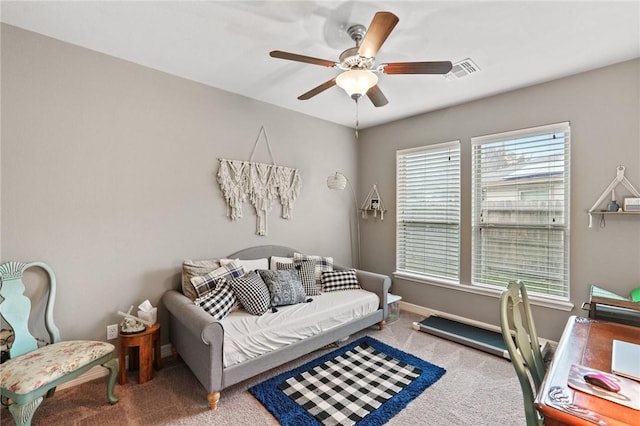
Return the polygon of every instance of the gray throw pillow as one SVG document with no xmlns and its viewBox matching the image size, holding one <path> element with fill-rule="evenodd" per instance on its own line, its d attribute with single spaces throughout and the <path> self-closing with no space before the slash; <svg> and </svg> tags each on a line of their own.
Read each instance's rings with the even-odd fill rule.
<svg viewBox="0 0 640 426">
<path fill-rule="evenodd" d="M 307 296 L 297 271 L 293 270 L 258 270 L 258 272 L 269 289 L 270 297 L 270 302 L 272 307 L 301 303 L 306 301 Z"/>
</svg>

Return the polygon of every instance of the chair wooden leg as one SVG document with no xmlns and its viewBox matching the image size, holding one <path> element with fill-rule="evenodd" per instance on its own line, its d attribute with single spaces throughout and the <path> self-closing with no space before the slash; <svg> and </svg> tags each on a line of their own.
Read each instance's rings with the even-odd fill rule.
<svg viewBox="0 0 640 426">
<path fill-rule="evenodd" d="M 8 408 L 13 417 L 15 421 L 17 426 L 27 426 L 31 425 L 32 418 L 36 410 L 43 400 L 42 396 L 31 401 L 26 404 L 11 404 Z"/>
<path fill-rule="evenodd" d="M 107 398 L 110 404 L 114 404 L 118 402 L 119 398 L 115 395 L 113 391 L 115 382 L 118 376 L 119 368 L 119 364 L 118 360 L 112 358 L 108 361 L 101 365 L 109 370 L 109 374 L 107 384 Z"/>
<path fill-rule="evenodd" d="M 386 323 L 384 320 L 378 323 L 379 329 L 379 330 L 383 331 Z"/>
<path fill-rule="evenodd" d="M 207 398 L 209 402 L 211 411 L 212 410 L 216 410 L 217 409 L 217 405 L 220 398 L 220 392 L 214 392 L 207 395 Z"/>
</svg>

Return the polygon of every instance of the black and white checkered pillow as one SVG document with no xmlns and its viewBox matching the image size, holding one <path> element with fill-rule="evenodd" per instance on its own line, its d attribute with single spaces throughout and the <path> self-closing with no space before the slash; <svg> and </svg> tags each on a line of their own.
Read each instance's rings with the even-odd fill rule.
<svg viewBox="0 0 640 426">
<path fill-rule="evenodd" d="M 360 288 L 355 269 L 350 270 L 332 271 L 326 271 L 321 273 L 322 289 L 324 292 L 328 292 L 351 289 L 361 289 Z"/>
<path fill-rule="evenodd" d="M 202 308 L 217 320 L 223 319 L 234 307 L 237 302 L 235 295 L 231 287 L 223 280 L 216 288 L 205 295 L 195 300 L 194 303 Z"/>
<path fill-rule="evenodd" d="M 321 281 L 321 273 L 324 271 L 333 271 L 333 257 L 324 257 L 316 255 L 305 255 L 295 252 L 294 253 L 294 261 L 309 260 L 315 260 L 315 279 L 319 285 Z"/>
<path fill-rule="evenodd" d="M 277 262 L 276 266 L 278 270 L 284 270 L 293 269 L 297 270 L 305 292 L 307 296 L 321 295 L 319 282 L 317 282 L 315 274 L 316 265 L 316 261 L 312 259 L 307 260 L 298 260 L 293 263 L 285 263 Z"/>
<path fill-rule="evenodd" d="M 218 284 L 223 281 L 223 279 L 228 281 L 243 275 L 245 271 L 243 267 L 240 263 L 234 261 L 216 269 L 204 275 L 192 277 L 190 280 L 198 297 L 204 296 L 212 290 L 216 288 Z"/>
<path fill-rule="evenodd" d="M 261 315 L 269 309 L 270 305 L 270 293 L 265 283 L 257 272 L 251 271 L 241 277 L 229 281 L 229 284 L 245 310 L 254 315 Z"/>
<path fill-rule="evenodd" d="M 307 300 L 307 296 L 300 279 L 298 272 L 292 269 L 285 269 L 283 270 L 259 270 L 257 271 L 269 289 L 270 297 L 270 302 L 272 307 L 302 303 Z"/>
</svg>

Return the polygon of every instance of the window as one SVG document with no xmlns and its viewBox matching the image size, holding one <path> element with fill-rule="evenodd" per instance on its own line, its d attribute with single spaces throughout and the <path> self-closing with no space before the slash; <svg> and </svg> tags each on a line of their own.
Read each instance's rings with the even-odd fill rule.
<svg viewBox="0 0 640 426">
<path fill-rule="evenodd" d="M 418 275 L 441 280 L 459 282 L 460 208 L 460 143 L 457 141 L 448 143 L 400 151 L 397 152 L 397 216 L 396 267 L 398 272 Z"/>
<path fill-rule="evenodd" d="M 472 138 L 472 284 L 504 288 L 510 280 L 520 279 L 526 284 L 528 293 L 569 300 L 569 168 L 570 134 L 570 123 L 560 123 L 524 130 Z"/>
</svg>

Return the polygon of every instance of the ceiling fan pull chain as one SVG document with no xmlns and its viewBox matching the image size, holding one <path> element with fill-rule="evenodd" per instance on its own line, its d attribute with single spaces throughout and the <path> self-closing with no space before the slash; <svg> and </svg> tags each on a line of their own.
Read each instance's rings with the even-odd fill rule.
<svg viewBox="0 0 640 426">
<path fill-rule="evenodd" d="M 358 98 L 355 98 L 356 109 L 355 118 L 355 136 L 357 140 L 358 138 L 358 129 L 359 125 L 358 106 Z"/>
</svg>

